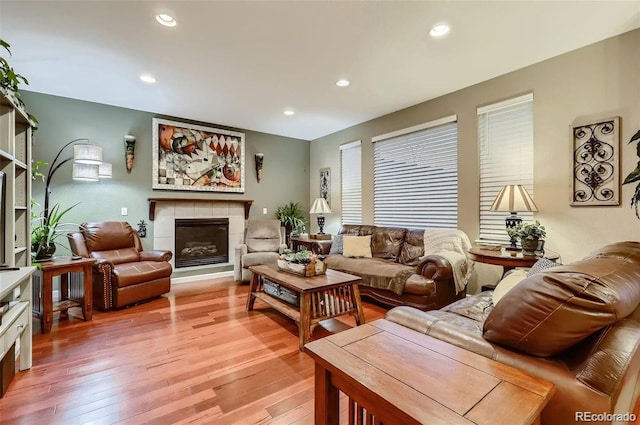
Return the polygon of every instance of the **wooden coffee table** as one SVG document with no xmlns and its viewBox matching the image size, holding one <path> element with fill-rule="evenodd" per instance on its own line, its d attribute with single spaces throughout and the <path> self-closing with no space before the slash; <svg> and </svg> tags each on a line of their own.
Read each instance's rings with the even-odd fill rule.
<svg viewBox="0 0 640 425">
<path fill-rule="evenodd" d="M 340 424 L 339 391 L 344 392 L 349 398 L 349 423 L 420 424 L 484 424 L 488 425 L 537 424 L 542 410 L 554 393 L 554 384 L 511 367 L 386 320 L 382 319 L 307 344 L 304 349 L 315 361 L 315 424 L 329 425 Z"/>
<path fill-rule="evenodd" d="M 305 277 L 278 270 L 276 265 L 259 265 L 248 267 L 253 274 L 246 306 L 247 311 L 253 310 L 255 299 L 260 299 L 281 313 L 295 321 L 299 329 L 299 348 L 302 352 L 304 346 L 309 340 L 312 332 L 319 322 L 334 317 L 347 314 L 355 316 L 356 324 L 360 325 L 365 323 L 358 286 L 362 278 L 334 270 L 328 269 L 324 275 Z M 300 303 L 299 307 L 291 304 L 264 292 L 264 279 L 274 282 L 299 294 Z"/>
</svg>

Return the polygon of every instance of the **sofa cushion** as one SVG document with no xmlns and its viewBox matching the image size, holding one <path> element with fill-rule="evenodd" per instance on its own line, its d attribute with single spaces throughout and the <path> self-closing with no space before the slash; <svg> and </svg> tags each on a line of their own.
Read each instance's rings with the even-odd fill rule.
<svg viewBox="0 0 640 425">
<path fill-rule="evenodd" d="M 324 258 L 324 262 L 328 268 L 356 275 L 362 278 L 362 285 L 368 286 L 379 289 L 389 290 L 402 296 L 407 279 L 415 272 L 415 267 L 407 266 L 400 264 L 377 258 L 349 258 L 342 255 L 330 255 Z"/>
<path fill-rule="evenodd" d="M 501 302 L 494 307 L 484 324 L 484 336 L 487 340 L 513 348 L 533 355 L 545 357 L 559 354 L 600 329 L 630 315 L 640 303 L 640 269 L 637 264 L 618 257 L 598 257 L 576 262 L 566 266 L 559 266 L 542 273 L 535 274 L 523 280 L 505 295 Z"/>
<path fill-rule="evenodd" d="M 417 266 L 422 256 L 424 255 L 424 230 L 419 230 L 413 229 L 406 232 L 403 244 L 402 244 L 398 260 L 401 264 Z"/>
<path fill-rule="evenodd" d="M 372 240 L 371 249 L 373 257 L 388 259 L 393 261 L 397 261 L 406 233 L 406 228 L 384 227 L 376 227 L 372 235 Z"/>
<path fill-rule="evenodd" d="M 245 269 L 251 266 L 266 264 L 276 264 L 278 259 L 280 255 L 278 252 L 253 252 L 242 255 L 241 259 L 242 265 Z"/>
<path fill-rule="evenodd" d="M 353 257 L 370 258 L 372 257 L 371 246 L 371 236 L 343 236 L 343 255 L 346 257 Z"/>
<path fill-rule="evenodd" d="M 529 276 L 538 273 L 542 272 L 548 269 L 562 265 L 561 263 L 552 261 L 552 260 L 545 258 L 541 258 L 532 266 L 527 275 Z"/>
<path fill-rule="evenodd" d="M 493 292 L 492 300 L 494 305 L 495 305 L 514 287 L 528 276 L 527 271 L 522 269 L 515 269 L 506 275 L 496 286 Z"/>
<path fill-rule="evenodd" d="M 134 231 L 128 222 L 105 221 L 107 222 L 89 222 L 83 223 L 80 227 L 85 240 L 86 245 L 89 251 L 98 251 L 115 250 L 124 248 L 135 247 L 135 242 Z"/>
<path fill-rule="evenodd" d="M 338 233 L 338 234 L 351 235 L 356 235 L 356 236 L 360 235 L 360 228 L 363 226 L 359 225 L 347 224 L 343 224 L 340 229 Z"/>
</svg>

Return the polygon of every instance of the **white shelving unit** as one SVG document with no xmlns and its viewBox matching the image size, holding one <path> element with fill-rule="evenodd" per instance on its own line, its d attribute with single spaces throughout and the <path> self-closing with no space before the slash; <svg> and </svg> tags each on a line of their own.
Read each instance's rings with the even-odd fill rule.
<svg viewBox="0 0 640 425">
<path fill-rule="evenodd" d="M 0 89 L 0 169 L 5 175 L 5 195 L 4 202 L 0 206 L 2 210 L 0 228 L 3 240 L 0 249 L 0 263 L 12 267 L 25 267 L 30 265 L 30 241 L 31 221 L 30 217 L 32 125 L 26 113 L 8 96 Z"/>
</svg>

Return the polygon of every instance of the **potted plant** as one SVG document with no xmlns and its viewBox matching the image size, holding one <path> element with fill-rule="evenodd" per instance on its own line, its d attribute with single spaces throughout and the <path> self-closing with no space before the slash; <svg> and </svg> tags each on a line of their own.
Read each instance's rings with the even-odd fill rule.
<svg viewBox="0 0 640 425">
<path fill-rule="evenodd" d="M 538 249 L 539 241 L 545 239 L 546 235 L 546 231 L 544 225 L 543 227 L 537 219 L 534 223 L 526 224 L 519 223 L 516 227 L 507 229 L 507 232 L 510 237 L 514 237 L 519 240 L 523 251 L 523 255 L 527 255 L 530 256 L 535 255 L 535 251 Z"/>
<path fill-rule="evenodd" d="M 15 72 L 13 68 L 9 64 L 8 60 L 0 55 L 0 86 L 6 93 L 10 97 L 26 112 L 25 106 L 22 100 L 19 96 L 19 86 L 21 83 L 25 85 L 29 84 L 28 80 L 23 76 Z M 4 40 L 0 38 L 0 45 L 8 54 L 11 57 L 10 44 Z M 32 115 L 27 112 L 28 118 L 36 124 L 38 123 L 37 119 Z"/>
<path fill-rule="evenodd" d="M 56 241 L 60 236 L 65 234 L 69 231 L 77 229 L 78 225 L 71 223 L 63 223 L 60 221 L 67 212 L 77 205 L 76 204 L 60 212 L 60 207 L 57 203 L 51 209 L 47 218 L 43 213 L 32 218 L 31 242 L 31 254 L 34 261 L 40 261 L 50 259 L 56 251 Z"/>
<path fill-rule="evenodd" d="M 285 227 L 287 240 L 292 231 L 297 230 L 307 225 L 303 210 L 299 203 L 295 202 L 289 202 L 289 203 L 279 206 L 276 211 L 276 217 L 281 223 L 281 225 Z"/>
</svg>

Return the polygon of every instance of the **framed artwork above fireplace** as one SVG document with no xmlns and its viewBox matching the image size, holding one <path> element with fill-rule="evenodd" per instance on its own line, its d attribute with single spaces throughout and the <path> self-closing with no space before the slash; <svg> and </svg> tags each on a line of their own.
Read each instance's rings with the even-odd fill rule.
<svg viewBox="0 0 640 425">
<path fill-rule="evenodd" d="M 153 123 L 152 152 L 153 156 L 152 167 L 152 189 L 224 192 L 232 192 L 245 193 L 245 137 L 244 133 L 154 118 Z"/>
</svg>

